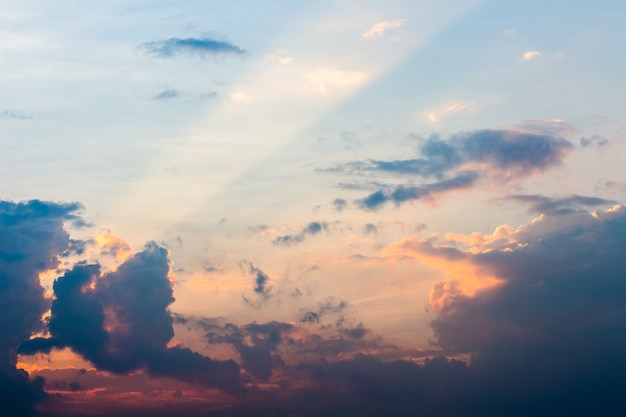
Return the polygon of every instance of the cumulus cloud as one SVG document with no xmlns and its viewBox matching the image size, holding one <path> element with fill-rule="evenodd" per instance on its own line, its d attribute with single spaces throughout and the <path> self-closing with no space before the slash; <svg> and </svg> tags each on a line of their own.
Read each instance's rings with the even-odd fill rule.
<svg viewBox="0 0 626 417">
<path fill-rule="evenodd" d="M 361 35 L 361 39 L 367 39 L 369 40 L 379 38 L 383 38 L 387 32 L 391 29 L 395 29 L 404 26 L 406 23 L 406 19 L 398 19 L 394 20 L 381 21 L 376 23 L 370 28 Z"/>
<path fill-rule="evenodd" d="M 422 157 L 414 159 L 396 160 L 369 160 L 350 163 L 337 167 L 335 171 L 351 173 L 375 173 L 390 174 L 412 178 L 435 179 L 434 182 L 383 187 L 356 201 L 357 206 L 366 210 L 378 209 L 388 202 L 400 204 L 408 201 L 433 198 L 446 192 L 473 187 L 481 181 L 507 181 L 528 176 L 543 171 L 560 164 L 573 145 L 565 139 L 545 134 L 530 133 L 511 130 L 483 130 L 456 134 L 445 140 L 436 134 L 421 141 L 418 150 Z"/>
<path fill-rule="evenodd" d="M 51 337 L 30 339 L 21 344 L 19 351 L 23 354 L 30 354 L 68 347 L 95 365 L 97 369 L 120 374 L 126 374 L 141 369 L 153 376 L 164 376 L 183 381 L 218 388 L 234 394 L 240 390 L 239 367 L 232 361 L 216 361 L 183 347 L 167 345 L 173 336 L 173 320 L 168 307 L 174 300 L 170 275 L 170 264 L 167 250 L 151 242 L 144 250 L 131 256 L 114 270 L 103 274 L 98 264 L 80 263 L 56 280 L 53 287 L 55 299 L 52 303 L 48 329 Z"/>
<path fill-rule="evenodd" d="M 152 41 L 140 44 L 137 48 L 143 51 L 148 55 L 160 58 L 170 58 L 181 55 L 195 55 L 203 58 L 211 56 L 229 55 L 242 55 L 247 52 L 238 46 L 223 40 L 218 40 L 206 37 L 201 38 L 171 38 L 162 40 Z"/>
</svg>

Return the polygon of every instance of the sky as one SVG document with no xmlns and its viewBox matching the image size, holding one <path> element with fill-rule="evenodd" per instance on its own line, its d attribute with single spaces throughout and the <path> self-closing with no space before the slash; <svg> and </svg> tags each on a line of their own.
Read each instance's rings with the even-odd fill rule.
<svg viewBox="0 0 626 417">
<path fill-rule="evenodd" d="M 626 4 L 617 0 L 584 1 L 484 0 L 213 1 L 111 0 L 102 2 L 5 0 L 0 5 L 0 412 L 4 416 L 261 416 L 553 416 L 625 415 L 622 388 L 626 385 L 626 83 Z"/>
</svg>

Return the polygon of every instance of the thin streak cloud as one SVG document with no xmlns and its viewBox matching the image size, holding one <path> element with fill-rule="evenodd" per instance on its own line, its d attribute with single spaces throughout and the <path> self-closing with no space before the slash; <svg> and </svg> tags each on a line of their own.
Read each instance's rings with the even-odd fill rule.
<svg viewBox="0 0 626 417">
<path fill-rule="evenodd" d="M 138 45 L 138 49 L 144 51 L 147 55 L 159 58 L 171 58 L 181 55 L 197 56 L 204 58 L 208 56 L 231 55 L 243 55 L 247 51 L 236 45 L 223 40 L 218 40 L 204 37 L 206 38 L 172 38 L 161 40 L 146 42 Z"/>
</svg>

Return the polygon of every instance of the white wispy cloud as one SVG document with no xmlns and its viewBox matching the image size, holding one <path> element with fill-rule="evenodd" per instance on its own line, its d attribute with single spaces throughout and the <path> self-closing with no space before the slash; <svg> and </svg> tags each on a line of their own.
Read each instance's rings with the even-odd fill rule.
<svg viewBox="0 0 626 417">
<path fill-rule="evenodd" d="M 440 120 L 443 116 L 448 114 L 460 112 L 466 110 L 471 111 L 476 109 L 476 103 L 470 101 L 466 102 L 462 102 L 452 99 L 446 101 L 435 110 L 425 112 L 424 114 L 429 121 L 434 123 Z"/>
<path fill-rule="evenodd" d="M 374 24 L 371 28 L 364 32 L 361 36 L 362 39 L 373 39 L 380 38 L 384 37 L 385 32 L 389 29 L 398 28 L 404 26 L 406 22 L 406 19 L 397 19 L 395 20 L 381 21 Z"/>
</svg>

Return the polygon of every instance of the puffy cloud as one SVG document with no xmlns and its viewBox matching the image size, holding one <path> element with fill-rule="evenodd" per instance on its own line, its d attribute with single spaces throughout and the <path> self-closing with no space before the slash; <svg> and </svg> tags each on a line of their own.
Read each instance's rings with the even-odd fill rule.
<svg viewBox="0 0 626 417">
<path fill-rule="evenodd" d="M 24 342 L 20 348 L 20 353 L 27 354 L 49 351 L 54 348 L 68 347 L 95 365 L 98 369 L 120 374 L 143 370 L 152 376 L 165 376 L 183 381 L 217 388 L 232 394 L 240 393 L 239 367 L 232 361 L 216 361 L 183 347 L 169 347 L 168 343 L 173 337 L 173 320 L 168 307 L 174 300 L 170 275 L 170 264 L 167 250 L 151 242 L 144 250 L 129 257 L 114 271 L 102 273 L 99 265 L 80 263 L 56 280 L 53 287 L 56 298 L 52 303 L 48 329 L 50 334 L 49 338 L 35 338 Z"/>
<path fill-rule="evenodd" d="M 534 50 L 531 50 L 524 52 L 523 56 L 522 56 L 524 61 L 529 61 L 534 59 L 542 55 L 541 52 Z"/>
<path fill-rule="evenodd" d="M 139 49 L 144 51 L 146 54 L 160 58 L 171 58 L 180 55 L 195 55 L 203 57 L 229 54 L 242 55 L 247 52 L 238 46 L 223 40 L 219 40 L 203 37 L 205 38 L 171 38 L 143 43 L 138 46 Z"/>
</svg>

